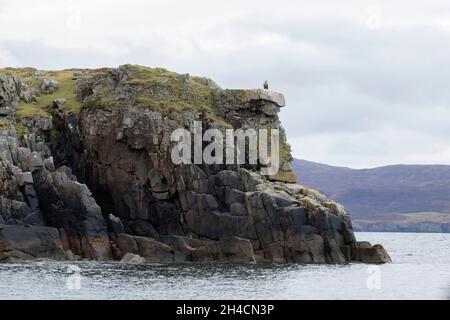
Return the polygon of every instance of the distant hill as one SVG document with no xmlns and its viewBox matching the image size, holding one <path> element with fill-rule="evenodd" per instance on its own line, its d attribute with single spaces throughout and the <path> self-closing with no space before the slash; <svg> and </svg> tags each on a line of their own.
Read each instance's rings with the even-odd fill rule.
<svg viewBox="0 0 450 320">
<path fill-rule="evenodd" d="M 298 176 L 298 183 L 315 188 L 335 200 L 343 204 L 353 217 L 356 226 L 365 226 L 361 228 L 367 230 L 371 222 L 378 224 L 378 229 L 383 229 L 380 225 L 387 221 L 394 222 L 409 220 L 409 216 L 396 214 L 413 213 L 423 213 L 415 215 L 414 222 L 420 224 L 420 216 L 424 222 L 436 223 L 434 216 L 429 213 L 445 213 L 444 218 L 438 220 L 444 223 L 450 223 L 450 165 L 397 165 L 387 166 L 370 169 L 352 169 L 344 167 L 331 166 L 304 160 L 294 159 L 293 167 Z"/>
<path fill-rule="evenodd" d="M 357 231 L 372 231 L 376 232 L 378 231 L 401 232 L 443 232 L 450 233 L 450 213 L 422 212 L 418 212 L 416 213 L 403 213 L 386 215 L 382 215 L 367 219 L 353 219 L 353 228 Z"/>
</svg>

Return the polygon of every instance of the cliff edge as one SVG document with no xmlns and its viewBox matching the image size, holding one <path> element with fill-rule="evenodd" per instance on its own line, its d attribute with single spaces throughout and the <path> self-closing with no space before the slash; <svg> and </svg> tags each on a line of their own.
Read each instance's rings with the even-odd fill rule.
<svg viewBox="0 0 450 320">
<path fill-rule="evenodd" d="M 296 176 L 292 170 L 290 149 L 277 115 L 285 103 L 283 94 L 267 90 L 223 90 L 210 79 L 175 73 L 164 69 L 125 65 L 113 69 L 46 71 L 31 69 L 0 69 L 0 261 L 26 260 L 35 258 L 117 260 L 140 254 L 147 262 L 207 262 L 214 261 L 244 263 L 270 262 L 321 263 L 341 263 L 355 261 L 374 263 L 390 262 L 390 258 L 382 246 L 356 241 L 349 216 L 343 207 L 314 190 L 295 184 Z M 181 128 L 194 134 L 198 123 L 203 133 L 212 128 L 224 133 L 229 129 L 279 130 L 279 169 L 275 174 L 263 175 L 261 159 L 249 164 L 203 163 L 196 162 L 175 164 L 171 156 L 175 143 L 170 134 Z M 244 159 L 252 157 L 246 151 Z"/>
</svg>

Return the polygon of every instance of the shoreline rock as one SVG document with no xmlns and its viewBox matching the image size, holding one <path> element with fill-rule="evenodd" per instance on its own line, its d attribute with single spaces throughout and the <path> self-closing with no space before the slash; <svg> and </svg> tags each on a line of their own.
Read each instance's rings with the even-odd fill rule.
<svg viewBox="0 0 450 320">
<path fill-rule="evenodd" d="M 132 253 L 128 253 L 121 259 L 120 264 L 121 264 L 140 265 L 145 263 L 146 262 L 145 258 L 142 257 L 138 255 Z"/>
<path fill-rule="evenodd" d="M 21 260 L 27 260 L 41 258 L 48 258 L 54 260 L 64 260 L 66 256 L 64 251 L 62 245 L 57 229 L 47 227 L 23 225 L 0 225 L 0 261 Z"/>
<path fill-rule="evenodd" d="M 76 78 L 74 90 L 82 106 L 79 113 L 65 112 L 67 97 L 58 96 L 59 102 L 50 117 L 37 116 L 32 119 L 7 118 L 8 125 L 0 129 L 0 223 L 0 253 L 5 259 L 40 258 L 110 260 L 114 259 L 128 263 L 153 262 L 160 263 L 198 262 L 259 263 L 344 263 L 355 261 L 374 263 L 390 262 L 390 258 L 382 247 L 357 242 L 354 236 L 350 217 L 343 207 L 312 189 L 291 183 L 297 179 L 291 167 L 292 156 L 277 114 L 285 104 L 283 94 L 267 90 L 223 90 L 209 81 L 188 75 L 176 76 L 166 70 L 126 65 L 116 69 L 84 70 L 82 78 L 69 73 L 69 78 Z M 171 160 L 171 151 L 174 145 L 169 134 L 177 128 L 192 128 L 194 121 L 201 121 L 204 129 L 280 129 L 280 172 L 273 176 L 263 176 L 260 172 L 263 165 L 259 162 L 251 165 L 215 165 L 197 164 L 175 165 Z M 0 89 L 1 107 L 8 111 L 6 117 L 13 117 L 22 98 L 8 77 L 3 77 Z M 39 75 L 45 85 L 44 94 L 58 94 L 60 85 Z"/>
<path fill-rule="evenodd" d="M 387 252 L 382 245 L 378 244 L 372 245 L 369 242 L 364 241 L 356 243 L 356 247 L 354 260 L 359 261 L 364 263 L 377 264 L 388 263 L 392 262 L 391 258 Z"/>
</svg>

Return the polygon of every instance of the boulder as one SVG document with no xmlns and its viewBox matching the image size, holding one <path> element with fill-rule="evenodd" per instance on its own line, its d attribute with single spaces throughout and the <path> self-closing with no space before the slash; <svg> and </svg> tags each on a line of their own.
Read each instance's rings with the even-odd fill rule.
<svg viewBox="0 0 450 320">
<path fill-rule="evenodd" d="M 247 239 L 236 237 L 232 237 L 228 238 L 219 240 L 219 244 L 221 255 L 221 259 L 227 262 L 234 263 L 254 263 L 256 262 L 251 242 Z"/>
<path fill-rule="evenodd" d="M 198 247 L 193 251 L 191 255 L 192 257 L 192 261 L 195 262 L 202 263 L 214 261 L 219 261 L 220 259 L 220 248 L 217 242 L 215 241 L 203 241 L 203 245 L 202 245 Z"/>
<path fill-rule="evenodd" d="M 45 78 L 41 78 L 40 81 L 40 91 L 45 94 L 50 94 L 56 91 L 59 87 L 59 82 L 55 80 Z"/>
<path fill-rule="evenodd" d="M 64 98 L 58 98 L 53 101 L 53 108 L 57 109 L 63 106 L 66 101 L 66 99 Z"/>
<path fill-rule="evenodd" d="M 393 261 L 382 245 L 378 244 L 372 246 L 369 242 L 362 241 L 356 243 L 355 252 L 355 260 L 365 263 L 376 264 L 380 264 L 389 263 Z"/>
<path fill-rule="evenodd" d="M 256 89 L 252 90 L 246 90 L 246 93 L 244 97 L 243 102 L 248 102 L 258 100 L 263 100 L 265 101 L 274 103 L 276 106 L 280 107 L 284 107 L 285 105 L 285 99 L 283 94 L 271 90 L 261 89 Z"/>
<path fill-rule="evenodd" d="M 169 263 L 174 262 L 174 256 L 175 252 L 170 246 L 156 240 L 152 238 L 139 236 L 134 236 L 127 234 L 122 233 L 118 235 L 115 240 L 115 244 L 120 252 L 119 257 L 122 257 L 129 253 L 137 254 L 145 258 L 147 262 L 158 263 Z"/>
<path fill-rule="evenodd" d="M 146 259 L 136 254 L 131 253 L 127 253 L 121 260 L 120 263 L 123 264 L 140 265 L 145 263 L 146 261 Z"/>
<path fill-rule="evenodd" d="M 128 234 L 123 233 L 116 236 L 115 243 L 120 252 L 118 256 L 122 257 L 127 253 L 131 253 L 138 254 L 139 252 L 139 248 L 133 236 Z"/>
<path fill-rule="evenodd" d="M 32 184 L 34 183 L 33 178 L 31 172 L 24 172 L 26 173 L 22 173 L 16 174 L 17 185 L 18 183 L 19 187 L 22 187 L 26 185 L 24 184 Z"/>
<path fill-rule="evenodd" d="M 75 71 L 73 75 L 72 80 L 77 80 L 84 76 L 84 72 L 80 70 L 81 71 Z"/>
<path fill-rule="evenodd" d="M 78 261 L 82 259 L 77 255 L 74 254 L 71 250 L 67 250 L 65 253 L 66 256 L 66 260 L 74 261 Z"/>
<path fill-rule="evenodd" d="M 36 96 L 39 94 L 37 90 L 29 86 L 23 81 L 18 77 L 13 77 L 16 87 L 16 88 L 19 98 L 28 103 L 35 101 L 36 101 Z"/>
<path fill-rule="evenodd" d="M 0 195 L 0 215 L 5 223 L 12 220 L 16 221 L 19 220 L 24 220 L 28 216 L 33 213 L 30 207 L 24 202 L 8 199 Z"/>
<path fill-rule="evenodd" d="M 44 160 L 44 165 L 46 169 L 50 172 L 54 172 L 56 170 L 55 167 L 53 159 L 53 157 L 49 157 Z"/>
<path fill-rule="evenodd" d="M 5 254 L 8 252 L 17 251 L 26 255 L 27 259 L 30 257 L 35 258 L 47 258 L 57 260 L 65 260 L 65 255 L 59 235 L 58 230 L 54 228 L 35 226 L 11 225 L 0 225 L 0 252 Z M 14 254 L 14 258 L 17 258 L 21 255 Z"/>
<path fill-rule="evenodd" d="M 174 250 L 169 246 L 163 243 L 159 242 L 154 239 L 140 236 L 135 236 L 134 238 L 138 246 L 139 250 L 139 254 L 146 259 L 146 261 L 154 263 L 170 263 L 174 262 Z"/>
<path fill-rule="evenodd" d="M 132 234 L 147 237 L 156 238 L 160 235 L 158 233 L 150 222 L 143 220 L 137 219 L 139 220 L 133 220 L 128 222 L 128 228 L 131 232 Z"/>
<path fill-rule="evenodd" d="M 219 241 L 204 241 L 196 244 L 195 246 L 197 246 L 192 253 L 192 260 L 195 262 L 206 262 L 215 261 L 231 263 L 256 263 L 256 261 L 251 242 L 247 239 L 243 239 L 238 237 L 231 237 L 222 239 Z"/>
<path fill-rule="evenodd" d="M 194 239 L 182 236 L 170 235 L 161 235 L 158 240 L 163 243 L 169 246 L 175 250 L 174 255 L 174 262 L 178 263 L 183 262 L 192 261 L 192 253 L 194 249 L 191 244 Z"/>
<path fill-rule="evenodd" d="M 42 155 L 37 152 L 33 152 L 26 158 L 25 163 L 25 168 L 29 170 L 32 173 L 37 170 L 44 167 L 44 162 L 42 158 Z"/>
<path fill-rule="evenodd" d="M 121 219 L 109 213 L 107 221 L 108 225 L 110 231 L 118 235 L 118 234 L 125 233 L 125 229 Z"/>
<path fill-rule="evenodd" d="M 31 261 L 36 259 L 36 257 L 18 250 L 11 250 L 13 251 L 0 252 L 0 263 L 18 263 L 26 261 Z"/>
</svg>

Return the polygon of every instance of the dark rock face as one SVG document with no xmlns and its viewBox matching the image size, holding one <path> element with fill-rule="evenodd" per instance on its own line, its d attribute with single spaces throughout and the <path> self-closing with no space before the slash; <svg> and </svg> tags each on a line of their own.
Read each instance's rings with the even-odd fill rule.
<svg viewBox="0 0 450 320">
<path fill-rule="evenodd" d="M 112 258 L 106 222 L 98 205 L 86 185 L 78 183 L 69 168 L 62 166 L 56 170 L 47 139 L 52 128 L 52 119 L 36 117 L 32 119 L 22 119 L 21 125 L 27 129 L 22 137 L 18 134 L 14 125 L 0 129 L 0 223 L 6 225 L 2 234 L 3 240 L 9 245 L 0 249 L 5 260 L 41 258 L 61 259 L 72 256 L 64 254 L 64 250 L 69 250 L 75 255 L 90 259 L 108 260 Z M 11 86 L 7 94 L 1 93 L 10 108 L 15 108 L 13 97 L 15 93 L 17 101 L 26 99 L 19 95 L 17 87 Z M 5 83 L 10 83 L 8 76 Z M 21 83 L 14 79 L 13 83 Z"/>
<path fill-rule="evenodd" d="M 106 223 L 104 219 L 100 208 L 95 201 L 86 185 L 70 180 L 67 176 L 65 172 L 49 172 L 43 167 L 33 173 L 34 180 L 36 181 L 36 189 L 42 208 L 45 213 L 45 219 L 48 225 L 64 230 L 68 243 L 67 249 L 78 255 L 82 255 L 87 258 L 102 260 L 107 260 L 112 258 Z"/>
<path fill-rule="evenodd" d="M 37 258 L 50 258 L 56 260 L 62 260 L 66 258 L 59 235 L 58 230 L 54 228 L 36 226 L 8 225 L 0 225 L 0 262 L 12 262 L 16 260 L 31 260 Z"/>
<path fill-rule="evenodd" d="M 39 118 L 24 122 L 28 132 L 21 139 L 13 126 L 0 134 L 0 192 L 0 222 L 22 229 L 30 225 L 52 227 L 52 239 L 60 238 L 59 248 L 66 258 L 75 257 L 102 260 L 117 259 L 128 263 L 155 262 L 160 263 L 213 261 L 239 263 L 276 262 L 317 263 L 342 263 L 354 260 L 373 263 L 388 262 L 388 257 L 380 247 L 359 246 L 355 239 L 350 218 L 343 207 L 311 189 L 291 183 L 297 179 L 290 166 L 291 156 L 284 132 L 281 136 L 280 169 L 277 175 L 265 176 L 260 173 L 261 164 L 239 165 L 174 164 L 170 158 L 174 144 L 169 135 L 178 128 L 192 129 L 194 121 L 201 121 L 203 129 L 281 129 L 276 112 L 285 104 L 283 95 L 267 90 L 222 90 L 202 78 L 196 79 L 186 75 L 163 79 L 160 71 L 149 87 L 147 78 L 134 81 L 135 72 L 125 67 L 77 77 L 77 94 L 84 106 L 79 115 L 55 109 L 51 123 Z M 17 241 L 6 250 L 14 259 L 43 256 L 55 257 L 53 249 L 37 253 L 27 249 Z M 169 101 L 181 107 L 188 103 L 191 107 L 168 111 L 142 105 L 148 100 Z M 31 244 L 39 243 L 39 234 L 27 232 Z M 195 109 L 199 102 L 207 104 L 207 109 Z"/>
</svg>

